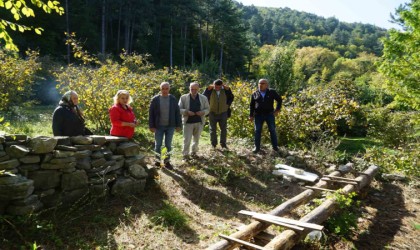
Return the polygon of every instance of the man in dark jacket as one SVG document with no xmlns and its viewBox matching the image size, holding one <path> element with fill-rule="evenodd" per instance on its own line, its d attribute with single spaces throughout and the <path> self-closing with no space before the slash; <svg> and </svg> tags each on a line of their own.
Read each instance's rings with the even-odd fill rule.
<svg viewBox="0 0 420 250">
<path fill-rule="evenodd" d="M 224 84 L 222 80 L 217 79 L 203 93 L 207 98 L 209 102 L 210 107 L 209 118 L 209 127 L 211 139 L 211 143 L 214 149 L 217 145 L 217 124 L 218 122 L 221 132 L 220 139 L 220 143 L 222 148 L 227 149 L 226 141 L 227 133 L 227 124 L 228 114 L 230 110 L 230 106 L 233 102 L 234 96 L 230 88 Z"/>
<path fill-rule="evenodd" d="M 170 88 L 170 84 L 167 82 L 162 82 L 160 86 L 161 93 L 153 97 L 149 109 L 149 127 L 150 131 L 154 133 L 155 137 L 156 166 L 161 166 L 160 160 L 163 137 L 165 137 L 165 146 L 167 150 L 164 162 L 166 168 L 172 170 L 173 168 L 170 162 L 170 154 L 172 147 L 172 140 L 175 130 L 180 131 L 182 125 L 180 111 L 176 98 L 173 95 L 169 94 Z"/>
<path fill-rule="evenodd" d="M 254 140 L 255 144 L 255 148 L 253 149 L 253 153 L 257 153 L 260 151 L 261 137 L 262 128 L 264 121 L 267 123 L 270 134 L 271 141 L 273 150 L 278 152 L 278 144 L 276 132 L 275 127 L 275 117 L 280 111 L 282 102 L 281 98 L 278 93 L 274 90 L 268 88 L 268 80 L 264 79 L 260 79 L 258 83 L 258 90 L 253 93 L 251 97 L 250 106 L 250 115 L 249 117 L 250 121 L 254 121 L 255 131 L 255 138 Z M 274 101 L 278 102 L 274 111 Z"/>
</svg>

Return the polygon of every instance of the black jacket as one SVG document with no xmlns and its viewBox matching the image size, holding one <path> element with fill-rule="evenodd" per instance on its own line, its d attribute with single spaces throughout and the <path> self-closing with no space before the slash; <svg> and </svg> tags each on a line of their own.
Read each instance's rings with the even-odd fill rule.
<svg viewBox="0 0 420 250">
<path fill-rule="evenodd" d="M 55 110 L 53 114 L 52 128 L 54 136 L 72 136 L 85 135 L 85 127 L 83 119 L 79 117 L 76 113 L 72 111 L 70 107 L 65 105 L 59 105 Z"/>
<path fill-rule="evenodd" d="M 254 92 L 251 96 L 250 105 L 250 117 L 254 117 L 256 115 L 264 115 L 268 114 L 273 113 L 274 109 L 274 101 L 277 101 L 276 110 L 275 108 L 276 111 L 281 109 L 282 100 L 278 93 L 275 90 L 271 89 L 267 89 L 264 99 L 262 96 L 260 91 L 258 90 Z"/>
<path fill-rule="evenodd" d="M 160 112 L 160 95 L 157 95 L 152 98 L 149 109 L 149 128 L 158 128 L 159 126 Z M 182 127 L 182 123 L 181 119 L 180 110 L 176 99 L 173 95 L 169 95 L 170 100 L 169 107 L 170 105 L 169 116 L 169 127 Z"/>
</svg>

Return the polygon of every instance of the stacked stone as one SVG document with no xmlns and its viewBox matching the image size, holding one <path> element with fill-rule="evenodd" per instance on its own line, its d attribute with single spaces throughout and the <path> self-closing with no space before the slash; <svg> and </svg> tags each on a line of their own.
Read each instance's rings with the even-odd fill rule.
<svg viewBox="0 0 420 250">
<path fill-rule="evenodd" d="M 86 195 L 99 196 L 110 194 L 118 196 L 137 193 L 143 191 L 149 174 L 142 154 L 138 145 L 122 137 L 104 136 L 50 137 L 41 137 L 29 138 L 25 135 L 12 135 L 0 137 L 0 176 L 0 214 L 5 212 L 11 214 L 26 214 L 37 210 L 43 206 L 50 207 L 60 204 L 71 204 Z"/>
</svg>

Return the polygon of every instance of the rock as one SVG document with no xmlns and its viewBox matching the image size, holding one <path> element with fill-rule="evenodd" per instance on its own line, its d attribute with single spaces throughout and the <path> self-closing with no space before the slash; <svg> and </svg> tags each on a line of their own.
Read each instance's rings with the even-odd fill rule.
<svg viewBox="0 0 420 250">
<path fill-rule="evenodd" d="M 76 167 L 76 162 L 71 162 L 69 163 L 62 163 L 58 164 L 48 163 L 42 163 L 41 166 L 42 169 L 56 169 L 71 168 Z"/>
<path fill-rule="evenodd" d="M 340 165 L 338 169 L 340 172 L 347 173 L 353 171 L 353 169 L 352 164 L 347 163 L 346 165 Z"/>
<path fill-rule="evenodd" d="M 69 204 L 69 205 L 75 202 L 84 196 L 88 195 L 89 191 L 88 187 L 86 186 L 85 188 L 68 191 L 62 193 L 62 202 L 65 204 Z"/>
<path fill-rule="evenodd" d="M 5 137 L 5 141 L 26 141 L 28 138 L 28 136 L 23 134 L 9 134 L 11 135 L 6 135 Z"/>
<path fill-rule="evenodd" d="M 55 148 L 56 150 L 69 151 L 75 152 L 79 150 L 75 147 L 71 146 L 59 145 L 57 145 Z"/>
<path fill-rule="evenodd" d="M 108 143 L 108 149 L 112 151 L 111 152 L 115 153 L 115 152 L 117 148 L 117 144 L 115 142 L 112 142 Z"/>
<path fill-rule="evenodd" d="M 52 152 L 55 147 L 57 144 L 57 140 L 53 138 L 49 137 L 42 136 L 38 136 L 38 137 L 33 138 L 29 141 L 28 146 L 32 149 L 32 153 L 38 154 L 42 154 Z"/>
<path fill-rule="evenodd" d="M 63 173 L 72 173 L 76 171 L 77 169 L 74 167 L 70 167 L 72 168 L 67 168 L 59 169 L 58 171 L 62 172 Z"/>
<path fill-rule="evenodd" d="M 20 206 L 10 205 L 7 207 L 6 212 L 7 214 L 16 215 L 27 215 L 40 210 L 43 206 L 43 205 L 40 201 L 36 201 L 38 202 L 28 205 L 24 206 Z"/>
<path fill-rule="evenodd" d="M 108 195 L 109 191 L 109 187 L 106 185 L 100 184 L 96 184 L 98 185 L 93 185 L 89 186 L 89 193 L 94 197 L 102 197 Z"/>
<path fill-rule="evenodd" d="M 98 178 L 100 177 L 97 177 L 89 179 L 89 184 L 94 185 L 99 185 L 97 184 L 106 185 L 116 180 L 117 178 L 118 177 L 114 174 L 108 174 Z"/>
<path fill-rule="evenodd" d="M 17 159 L 13 159 L 11 160 L 0 162 L 0 170 L 11 170 L 19 166 L 20 164 L 18 160 Z"/>
<path fill-rule="evenodd" d="M 66 191 L 70 190 L 79 189 L 87 187 L 88 181 L 88 179 L 85 171 L 81 170 L 79 170 L 72 173 L 62 175 L 61 186 L 62 190 Z"/>
<path fill-rule="evenodd" d="M 91 164 L 92 168 L 96 168 L 101 166 L 105 164 L 106 162 L 107 161 L 103 158 L 99 158 L 101 159 L 92 160 Z"/>
<path fill-rule="evenodd" d="M 22 180 L 23 177 L 18 175 L 1 175 L 0 178 L 0 187 L 1 189 L 1 185 L 12 185 L 17 183 Z"/>
<path fill-rule="evenodd" d="M 86 150 L 95 151 L 100 149 L 101 147 L 102 146 L 91 144 L 93 145 L 74 145 L 74 146 L 77 150 L 78 151 Z"/>
<path fill-rule="evenodd" d="M 28 155 L 19 159 L 20 162 L 26 164 L 39 163 L 41 160 L 39 155 Z"/>
<path fill-rule="evenodd" d="M 109 142 L 127 142 L 128 140 L 128 138 L 124 137 L 109 136 L 105 136 L 106 141 Z"/>
<path fill-rule="evenodd" d="M 11 158 L 7 155 L 2 156 L 0 158 L 0 162 L 6 161 L 10 159 Z"/>
<path fill-rule="evenodd" d="M 63 158 L 72 157 L 76 154 L 74 153 L 76 152 L 70 151 L 54 150 L 53 152 L 53 156 L 56 158 Z"/>
<path fill-rule="evenodd" d="M 126 157 L 135 156 L 140 154 L 140 147 L 138 144 L 130 142 L 124 142 L 126 143 L 121 143 L 117 148 L 117 153 L 120 154 L 124 155 Z"/>
<path fill-rule="evenodd" d="M 128 170 L 129 174 L 136 179 L 143 179 L 148 177 L 148 174 L 145 169 L 141 166 L 137 164 L 135 164 L 130 166 L 129 165 Z"/>
<path fill-rule="evenodd" d="M 9 147 L 13 145 L 25 145 L 26 143 L 26 141 L 6 141 L 4 144 L 4 146 Z"/>
<path fill-rule="evenodd" d="M 314 230 L 312 231 L 307 235 L 305 240 L 314 241 L 318 242 L 319 241 L 322 239 L 322 232 L 317 230 Z"/>
<path fill-rule="evenodd" d="M 0 200 L 9 200 L 24 199 L 33 193 L 34 189 L 34 181 L 25 178 L 21 178 L 17 183 L 9 185 L 2 185 L 0 188 Z"/>
<path fill-rule="evenodd" d="M 382 173 L 382 178 L 389 181 L 403 181 L 407 180 L 407 177 L 401 174 L 388 174 L 384 173 L 383 175 Z"/>
<path fill-rule="evenodd" d="M 71 137 L 71 142 L 76 145 L 89 145 L 93 143 L 93 138 L 85 136 L 73 136 L 75 137 Z"/>
<path fill-rule="evenodd" d="M 4 143 L 6 140 L 4 136 L 2 134 L 0 137 L 0 143 Z"/>
<path fill-rule="evenodd" d="M 327 173 L 331 173 L 337 170 L 337 166 L 333 164 L 331 164 L 326 170 Z"/>
<path fill-rule="evenodd" d="M 103 145 L 107 142 L 106 137 L 107 136 L 91 135 L 92 136 L 88 136 L 93 139 L 93 144 L 100 145 L 102 146 Z"/>
<path fill-rule="evenodd" d="M 0 153 L 0 157 L 6 156 L 7 155 L 5 151 L 1 150 Z"/>
<path fill-rule="evenodd" d="M 49 208 L 54 207 L 60 205 L 62 199 L 62 194 L 60 193 L 54 192 L 54 193 L 40 197 L 40 201 L 44 204 L 45 207 Z"/>
<path fill-rule="evenodd" d="M 286 162 L 290 163 L 294 163 L 296 161 L 296 157 L 292 155 L 290 155 L 286 157 Z"/>
<path fill-rule="evenodd" d="M 94 159 L 104 158 L 104 154 L 100 151 L 94 151 L 96 152 L 92 153 L 91 158 Z"/>
<path fill-rule="evenodd" d="M 35 190 L 34 193 L 35 194 L 40 198 L 41 198 L 51 195 L 55 193 L 55 189 L 51 188 L 53 189 L 43 190 Z"/>
<path fill-rule="evenodd" d="M 0 215 L 4 214 L 6 210 L 6 208 L 9 204 L 8 205 L 8 201 L 3 201 L 1 202 L 0 203 Z"/>
<path fill-rule="evenodd" d="M 7 148 L 6 147 L 6 152 L 10 157 L 15 158 L 21 158 L 29 154 L 30 150 L 30 149 L 24 146 L 20 145 L 13 145 Z"/>
<path fill-rule="evenodd" d="M 112 158 L 112 160 L 121 161 L 119 160 L 124 160 L 125 159 L 123 155 L 113 155 Z"/>
<path fill-rule="evenodd" d="M 43 163 L 46 163 L 53 159 L 53 154 L 51 153 L 46 153 L 48 154 L 44 154 L 44 156 L 42 160 Z"/>
<path fill-rule="evenodd" d="M 138 155 L 133 157 L 129 157 L 125 159 L 125 167 L 129 167 L 131 165 L 138 164 L 142 166 L 145 166 L 145 157 L 146 156 L 138 154 L 140 155 Z"/>
<path fill-rule="evenodd" d="M 75 152 L 74 157 L 77 159 L 85 158 L 90 157 L 90 156 L 92 153 L 91 151 L 87 150 L 81 150 L 83 151 L 79 151 Z"/>
<path fill-rule="evenodd" d="M 4 151 L 4 147 L 2 143 L 0 143 L 0 152 L 3 151 Z"/>
<path fill-rule="evenodd" d="M 81 158 L 83 159 L 78 159 L 77 161 L 76 168 L 85 170 L 90 169 L 91 169 L 91 162 L 90 158 Z"/>
<path fill-rule="evenodd" d="M 64 164 L 69 163 L 76 162 L 76 158 L 74 157 L 69 157 L 65 158 L 55 158 L 50 161 L 50 163 L 55 164 Z"/>
<path fill-rule="evenodd" d="M 71 143 L 71 141 L 70 137 L 66 136 L 54 136 L 53 138 L 57 140 L 57 146 L 60 145 L 69 146 L 73 145 Z"/>
<path fill-rule="evenodd" d="M 111 150 L 107 149 L 105 150 L 102 151 L 102 152 L 106 160 L 114 160 L 113 158 L 113 154 Z"/>
<path fill-rule="evenodd" d="M 19 200 L 15 200 L 11 202 L 11 205 L 20 206 L 26 206 L 39 202 L 38 195 L 33 194 L 24 199 Z"/>
<path fill-rule="evenodd" d="M 135 180 L 128 178 L 118 178 L 115 183 L 112 187 L 111 190 L 111 194 L 119 196 L 119 195 L 124 196 L 126 196 L 130 194 L 134 194 L 139 193 L 143 191 L 146 183 L 146 180 Z"/>
<path fill-rule="evenodd" d="M 54 188 L 59 187 L 60 183 L 60 178 L 62 174 L 60 172 L 52 170 L 38 170 L 40 171 L 35 171 L 31 172 L 28 174 L 28 178 L 34 181 L 34 185 L 35 189 L 40 190 L 45 190 Z"/>
</svg>

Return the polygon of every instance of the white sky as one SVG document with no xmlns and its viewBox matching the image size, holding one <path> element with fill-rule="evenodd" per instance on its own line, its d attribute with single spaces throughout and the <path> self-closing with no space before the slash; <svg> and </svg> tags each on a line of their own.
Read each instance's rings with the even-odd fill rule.
<svg viewBox="0 0 420 250">
<path fill-rule="evenodd" d="M 410 0 L 235 0 L 246 5 L 251 5 L 267 7 L 288 7 L 295 10 L 311 13 L 325 17 L 335 17 L 341 21 L 348 22 L 357 22 L 373 24 L 377 26 L 389 29 L 390 28 L 398 28 L 398 26 L 389 22 L 391 13 L 395 15 L 395 9 L 401 4 L 410 2 Z"/>
</svg>

